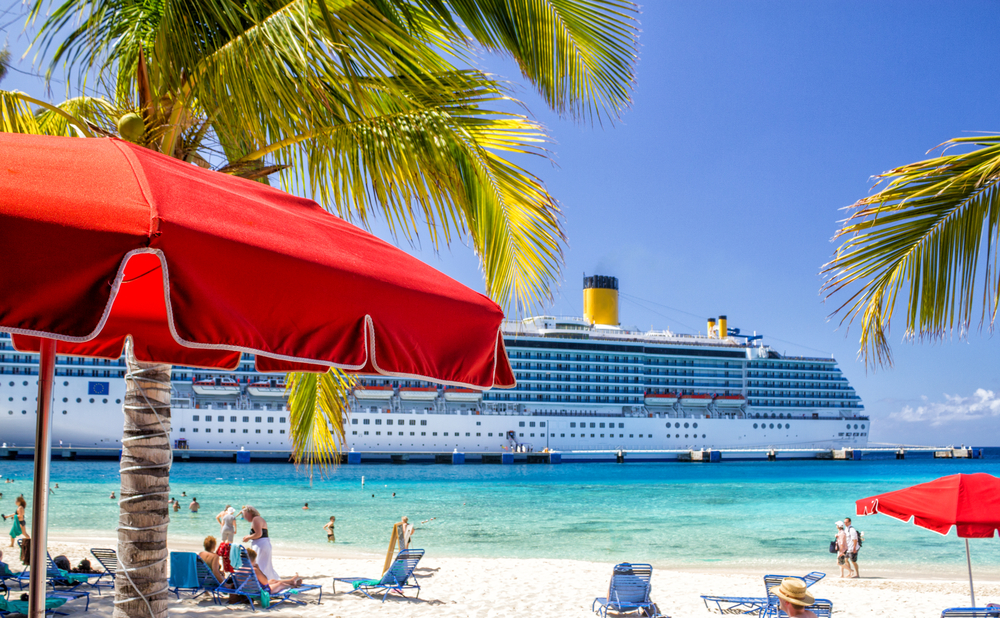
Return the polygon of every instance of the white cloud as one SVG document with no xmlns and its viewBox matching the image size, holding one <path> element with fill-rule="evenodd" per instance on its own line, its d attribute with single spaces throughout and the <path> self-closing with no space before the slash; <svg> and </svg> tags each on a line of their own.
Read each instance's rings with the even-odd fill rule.
<svg viewBox="0 0 1000 618">
<path fill-rule="evenodd" d="M 973 421 L 1000 417 L 1000 395 L 991 390 L 980 388 L 972 396 L 966 397 L 944 394 L 945 402 L 930 402 L 927 397 L 920 397 L 925 404 L 914 407 L 906 405 L 901 411 L 890 413 L 889 418 L 897 421 L 928 423 L 932 426 L 937 426 L 947 422 L 958 421 Z"/>
</svg>

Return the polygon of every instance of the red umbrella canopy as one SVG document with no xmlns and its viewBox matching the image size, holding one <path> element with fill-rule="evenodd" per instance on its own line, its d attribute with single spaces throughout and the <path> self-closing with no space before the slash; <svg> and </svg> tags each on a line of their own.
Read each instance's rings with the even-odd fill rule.
<svg viewBox="0 0 1000 618">
<path fill-rule="evenodd" d="M 331 215 L 315 203 L 257 183 L 206 170 L 116 139 L 77 139 L 0 133 L 0 330 L 11 332 L 17 349 L 38 352 L 41 337 L 58 340 L 57 354 L 119 358 L 127 335 L 132 335 L 138 360 L 209 368 L 236 369 L 242 352 L 254 353 L 259 371 L 323 370 L 333 366 L 352 372 L 427 379 L 480 389 L 515 384 L 499 330 L 504 313 L 496 304 L 391 245 Z"/>
<path fill-rule="evenodd" d="M 973 473 L 948 476 L 907 488 L 863 499 L 856 502 L 857 515 L 881 513 L 906 522 L 912 518 L 913 524 L 945 535 L 956 525 L 958 537 L 967 538 L 991 538 L 1000 526 L 1000 479 L 986 473 Z"/>
</svg>

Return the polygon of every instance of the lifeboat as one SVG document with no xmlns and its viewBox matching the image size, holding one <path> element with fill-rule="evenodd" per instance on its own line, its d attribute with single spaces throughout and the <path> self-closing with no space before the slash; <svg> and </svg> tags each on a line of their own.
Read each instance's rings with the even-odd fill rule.
<svg viewBox="0 0 1000 618">
<path fill-rule="evenodd" d="M 717 407 L 722 408 L 738 408 L 747 400 L 741 395 L 736 395 L 734 396 L 717 396 L 714 401 Z"/>
<path fill-rule="evenodd" d="M 713 401 L 713 396 L 709 394 L 684 394 L 680 400 L 681 405 L 689 407 L 706 407 Z"/>
<path fill-rule="evenodd" d="M 361 400 L 387 400 L 391 399 L 394 393 L 393 387 L 389 386 L 384 387 L 368 386 L 369 387 L 356 386 L 353 392 L 356 399 Z"/>
<path fill-rule="evenodd" d="M 269 379 L 267 380 L 257 381 L 247 384 L 247 393 L 252 396 L 265 397 L 284 397 L 286 389 L 286 382 L 282 379 Z"/>
<path fill-rule="evenodd" d="M 235 379 L 226 377 L 215 377 L 201 380 L 193 381 L 192 388 L 197 394 L 204 395 L 231 395 L 240 393 L 240 388 L 239 384 Z"/>
<path fill-rule="evenodd" d="M 413 387 L 408 387 L 406 388 L 400 388 L 399 391 L 400 399 L 410 401 L 432 401 L 437 398 L 438 392 L 436 387 L 421 387 L 417 388 Z"/>
<path fill-rule="evenodd" d="M 444 391 L 444 396 L 446 401 L 459 402 L 479 402 L 482 398 L 482 391 L 464 388 L 449 388 Z"/>
<path fill-rule="evenodd" d="M 676 393 L 664 393 L 660 394 L 652 393 L 646 393 L 644 397 L 645 406 L 668 406 L 677 402 L 679 397 Z"/>
</svg>

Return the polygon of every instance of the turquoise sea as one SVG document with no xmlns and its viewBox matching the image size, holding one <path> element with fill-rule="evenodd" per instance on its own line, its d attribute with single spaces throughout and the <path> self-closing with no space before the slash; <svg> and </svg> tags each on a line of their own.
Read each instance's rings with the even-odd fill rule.
<svg viewBox="0 0 1000 618">
<path fill-rule="evenodd" d="M 560 558 L 610 562 L 630 560 L 671 567 L 754 571 L 777 567 L 835 572 L 834 558 L 827 552 L 835 521 L 853 513 L 854 500 L 960 472 L 985 472 L 1000 476 L 1000 460 L 815 461 L 703 464 L 424 465 L 378 465 L 342 466 L 310 480 L 308 472 L 287 464 L 247 464 L 175 463 L 171 475 L 172 491 L 185 507 L 171 516 L 170 538 L 195 541 L 219 531 L 213 517 L 226 505 L 254 504 L 266 518 L 276 550 L 319 550 L 332 553 L 384 553 L 392 523 L 405 514 L 418 527 L 413 544 L 441 555 L 528 558 Z M 874 569 L 962 578 L 965 566 L 964 542 L 952 534 L 946 537 L 881 515 L 855 518 L 855 526 L 867 535 L 860 563 Z M 54 461 L 51 481 L 60 485 L 51 499 L 50 534 L 60 536 L 112 535 L 117 521 L 117 501 L 108 497 L 119 489 L 118 462 Z M 10 514 L 16 494 L 30 495 L 31 461 L 2 461 L 0 475 L 16 479 L 15 484 L 0 484 L 0 511 Z M 979 578 L 1000 579 L 1000 539 L 972 539 L 973 568 Z M 335 514 L 337 545 L 329 547 L 321 526 Z M 197 497 L 203 509 L 197 515 L 186 511 L 190 497 Z M 240 520 L 241 536 L 248 527 Z"/>
</svg>

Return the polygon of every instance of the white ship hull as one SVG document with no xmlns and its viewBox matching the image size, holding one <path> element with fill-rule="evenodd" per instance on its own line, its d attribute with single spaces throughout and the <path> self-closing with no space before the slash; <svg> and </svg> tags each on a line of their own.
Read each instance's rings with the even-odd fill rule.
<svg viewBox="0 0 1000 618">
<path fill-rule="evenodd" d="M 553 450 L 563 452 L 604 450 L 647 451 L 682 449 L 825 449 L 862 448 L 868 444 L 868 419 L 812 418 L 810 414 L 782 413 L 785 418 L 705 418 L 706 411 L 675 411 L 670 418 L 656 408 L 648 408 L 644 415 L 621 416 L 621 408 L 585 408 L 576 416 L 561 415 L 558 409 L 535 408 L 530 414 L 488 414 L 469 409 L 440 413 L 426 409 L 395 409 L 386 414 L 385 409 L 365 406 L 353 412 L 346 427 L 348 451 L 390 453 L 440 453 L 444 452 L 499 453 L 512 450 L 520 445 L 531 451 Z M 290 450 L 289 415 L 281 402 L 256 403 L 259 409 L 242 409 L 232 404 L 206 404 L 200 408 L 180 407 L 188 400 L 181 398 L 172 410 L 172 440 L 185 439 L 190 449 L 266 451 Z M 89 378 L 59 377 L 54 390 L 53 446 L 119 448 L 123 422 L 120 400 L 124 397 L 125 380 L 108 378 L 108 394 L 88 394 Z M 2 389 L 16 409 L 0 415 L 0 441 L 8 447 L 30 446 L 34 443 L 36 376 L 3 376 L 18 379 L 12 388 L 7 380 Z M 507 438 L 508 432 L 515 432 L 515 441 Z"/>
</svg>

